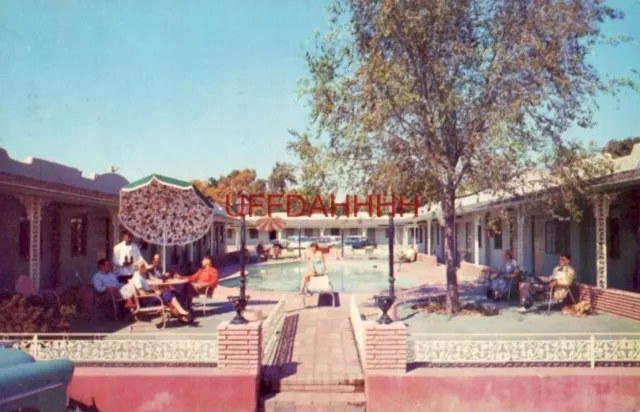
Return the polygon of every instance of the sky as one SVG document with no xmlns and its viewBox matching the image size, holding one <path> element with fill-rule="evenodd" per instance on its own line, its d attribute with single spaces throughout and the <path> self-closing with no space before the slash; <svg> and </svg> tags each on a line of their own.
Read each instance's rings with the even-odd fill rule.
<svg viewBox="0 0 640 412">
<path fill-rule="evenodd" d="M 303 57 L 315 32 L 327 29 L 328 20 L 324 8 L 330 0 L 195 0 L 185 1 L 153 0 L 0 0 L 0 144 L 15 160 L 37 157 L 77 168 L 86 173 L 107 173 L 115 165 L 129 181 L 155 172 L 187 180 L 227 174 L 233 169 L 254 168 L 260 177 L 267 178 L 276 161 L 297 161 L 286 149 L 290 129 L 304 130 L 309 121 L 305 99 L 297 95 L 297 82 L 308 74 Z M 566 137 L 603 143 L 612 138 L 640 136 L 640 96 L 627 93 L 617 98 L 602 97 L 596 127 L 587 131 L 574 127 Z M 608 33 L 632 36 L 639 40 L 615 49 L 599 49 L 591 58 L 598 69 L 612 75 L 625 75 L 633 66 L 640 70 L 640 0 L 611 0 L 611 4 L 626 12 L 626 20 L 607 27 Z"/>
</svg>

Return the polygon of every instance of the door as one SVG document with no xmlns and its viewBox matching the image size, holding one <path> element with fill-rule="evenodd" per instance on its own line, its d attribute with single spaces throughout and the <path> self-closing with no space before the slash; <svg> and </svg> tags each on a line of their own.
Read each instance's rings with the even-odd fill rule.
<svg viewBox="0 0 640 412">
<path fill-rule="evenodd" d="M 534 274 L 541 275 L 543 270 L 544 254 L 544 247 L 543 222 L 536 218 L 532 218 L 532 237 L 534 268 Z M 518 263 L 522 265 L 519 261 Z"/>
<path fill-rule="evenodd" d="M 277 232 L 275 231 L 270 231 L 269 234 L 269 240 L 271 241 L 277 239 Z"/>
<path fill-rule="evenodd" d="M 366 235 L 368 240 L 372 242 L 376 242 L 376 229 L 374 228 L 367 228 Z"/>
</svg>

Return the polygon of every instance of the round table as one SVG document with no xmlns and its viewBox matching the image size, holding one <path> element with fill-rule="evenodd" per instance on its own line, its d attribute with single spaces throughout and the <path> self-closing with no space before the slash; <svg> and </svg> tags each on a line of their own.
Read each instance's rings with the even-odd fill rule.
<svg viewBox="0 0 640 412">
<path fill-rule="evenodd" d="M 162 288 L 166 288 L 174 286 L 188 283 L 188 279 L 175 279 L 171 278 L 173 279 L 167 279 L 160 282 L 161 281 L 148 281 L 149 285 L 152 287 Z"/>
</svg>

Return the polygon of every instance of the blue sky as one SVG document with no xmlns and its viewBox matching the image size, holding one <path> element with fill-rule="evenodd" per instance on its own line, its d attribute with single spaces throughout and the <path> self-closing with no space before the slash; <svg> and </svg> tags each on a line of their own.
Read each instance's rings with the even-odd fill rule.
<svg viewBox="0 0 640 412">
<path fill-rule="evenodd" d="M 186 179 L 224 175 L 235 168 L 254 167 L 261 177 L 267 177 L 275 161 L 296 161 L 286 151 L 289 128 L 303 129 L 307 123 L 307 109 L 296 93 L 297 81 L 307 74 L 303 56 L 315 31 L 326 29 L 327 17 L 323 9 L 329 0 L 168 1 L 164 0 L 0 0 L 0 143 L 14 159 L 24 160 L 29 155 L 77 167 L 86 172 L 105 172 L 114 164 L 130 180 L 155 172 Z M 627 93 L 618 105 L 614 98 L 602 98 L 597 127 L 587 131 L 572 128 L 567 137 L 600 141 L 640 134 L 640 97 Z M 640 68 L 640 46 L 637 42 L 612 50 L 600 50 L 592 57 L 601 70 L 616 75 L 626 74 L 631 67 Z M 610 3 L 626 11 L 627 19 L 609 28 L 611 33 L 630 35 L 640 39 L 640 0 L 614 0 Z"/>
</svg>

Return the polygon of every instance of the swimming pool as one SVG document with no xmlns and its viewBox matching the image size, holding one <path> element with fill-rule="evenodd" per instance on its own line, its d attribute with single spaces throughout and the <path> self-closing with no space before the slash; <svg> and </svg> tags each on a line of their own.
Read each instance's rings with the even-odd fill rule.
<svg viewBox="0 0 640 412">
<path fill-rule="evenodd" d="M 386 262 L 381 264 L 364 261 L 359 262 L 327 262 L 327 269 L 335 292 L 376 292 L 388 288 L 388 274 Z M 247 273 L 247 288 L 251 290 L 293 292 L 299 291 L 301 275 L 309 269 L 309 262 L 293 262 L 249 267 Z M 240 287 L 239 277 L 227 280 L 221 280 L 222 285 L 228 287 Z M 415 283 L 406 279 L 396 279 L 395 286 L 399 288 L 415 286 Z"/>
</svg>

